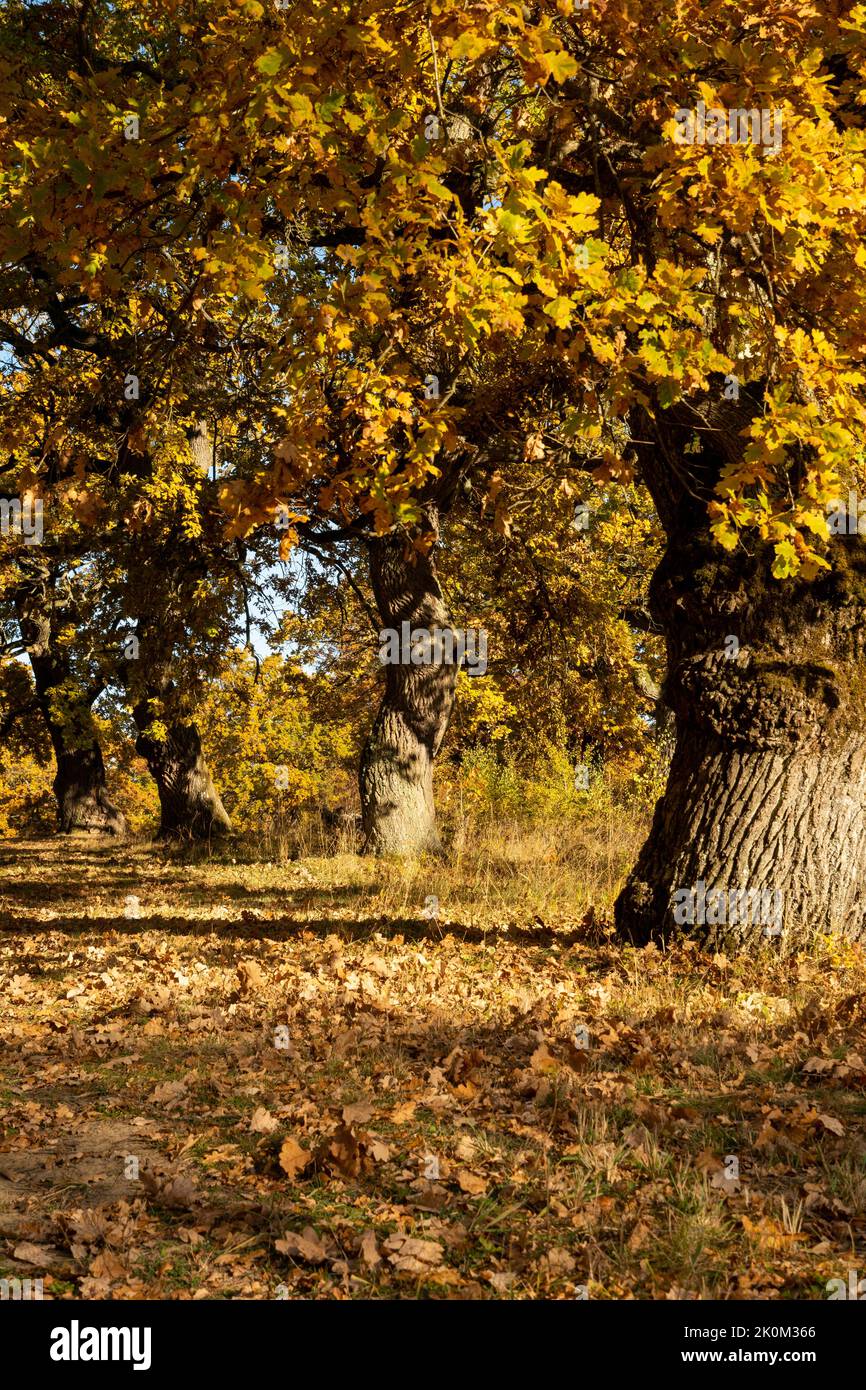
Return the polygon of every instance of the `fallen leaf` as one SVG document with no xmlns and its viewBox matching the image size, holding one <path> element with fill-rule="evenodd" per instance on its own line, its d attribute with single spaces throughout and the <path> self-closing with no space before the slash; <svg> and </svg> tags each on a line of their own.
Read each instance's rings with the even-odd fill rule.
<svg viewBox="0 0 866 1390">
<path fill-rule="evenodd" d="M 250 1131 L 254 1133 L 260 1133 L 265 1134 L 270 1133 L 278 1127 L 278 1122 L 272 1114 L 268 1111 L 266 1107 L 258 1107 L 255 1111 L 250 1122 Z"/>
<path fill-rule="evenodd" d="M 126 1277 L 128 1272 L 127 1267 L 118 1255 L 110 1249 L 105 1249 L 96 1255 L 89 1266 L 88 1273 L 91 1278 L 100 1279 L 106 1279 L 112 1281 Z"/>
<path fill-rule="evenodd" d="M 146 1168 L 141 1170 L 140 1177 L 142 1185 L 150 1197 L 161 1205 L 178 1208 L 189 1208 L 199 1199 L 193 1180 L 187 1175 L 159 1175 Z"/>
<path fill-rule="evenodd" d="M 471 1172 L 466 1169 L 462 1169 L 457 1172 L 456 1177 L 461 1190 L 471 1195 L 480 1195 L 486 1192 L 488 1184 L 484 1178 Z"/>
<path fill-rule="evenodd" d="M 390 1252 L 388 1258 L 397 1272 L 418 1274 L 429 1272 L 430 1267 L 439 1264 L 443 1257 L 443 1247 L 437 1242 L 399 1235 L 390 1236 L 383 1247 Z"/>
<path fill-rule="evenodd" d="M 355 1123 L 364 1123 L 372 1117 L 373 1111 L 373 1107 L 369 1102 L 361 1101 L 343 1107 L 342 1112 L 342 1119 L 348 1125 Z"/>
<path fill-rule="evenodd" d="M 59 1253 L 52 1247 L 40 1245 L 25 1241 L 17 1245 L 13 1251 L 13 1258 L 29 1264 L 44 1267 L 50 1262 L 52 1256 Z"/>
<path fill-rule="evenodd" d="M 186 1097 L 188 1089 L 185 1081 L 179 1080 L 162 1083 L 151 1093 L 149 1100 L 153 1103 L 165 1105 L 168 1110 L 175 1107 Z"/>
<path fill-rule="evenodd" d="M 286 1232 L 283 1239 L 275 1241 L 275 1247 L 279 1252 L 303 1259 L 310 1263 L 320 1263 L 328 1259 L 328 1248 L 323 1240 L 313 1228 L 308 1226 L 304 1228 L 303 1233 Z"/>
<path fill-rule="evenodd" d="M 361 1240 L 360 1247 L 360 1254 L 365 1264 L 372 1268 L 381 1263 L 382 1258 L 378 1251 L 375 1234 L 373 1230 L 368 1230 L 364 1234 Z"/>
<path fill-rule="evenodd" d="M 259 988 L 264 984 L 264 978 L 261 968 L 255 960 L 243 960 L 235 967 L 242 991 L 246 993 Z"/>
<path fill-rule="evenodd" d="M 827 1114 L 819 1114 L 818 1119 L 825 1129 L 842 1138 L 845 1134 L 845 1129 L 842 1123 L 839 1119 Z"/>
<path fill-rule="evenodd" d="M 290 1178 L 294 1179 L 308 1167 L 312 1160 L 312 1153 L 302 1148 L 293 1137 L 288 1137 L 283 1141 L 279 1155 L 279 1165 Z"/>
<path fill-rule="evenodd" d="M 361 1172 L 365 1155 L 357 1137 L 346 1125 L 340 1124 L 326 1142 L 321 1152 L 321 1160 L 330 1166 L 335 1167 L 344 1175 L 350 1177 L 357 1177 Z"/>
<path fill-rule="evenodd" d="M 533 1070 L 542 1073 L 552 1073 L 559 1069 L 561 1063 L 552 1055 L 546 1043 L 542 1043 L 533 1053 L 530 1060 L 530 1065 Z"/>
<path fill-rule="evenodd" d="M 540 1264 L 552 1275 L 556 1276 L 570 1274 L 575 1270 L 575 1261 L 568 1251 L 561 1247 L 553 1247 L 542 1257 Z"/>
<path fill-rule="evenodd" d="M 395 1107 L 390 1113 L 389 1117 L 392 1122 L 396 1124 L 403 1124 L 408 1122 L 412 1119 L 417 1108 L 417 1102 L 413 1101 L 407 1101 Z"/>
</svg>

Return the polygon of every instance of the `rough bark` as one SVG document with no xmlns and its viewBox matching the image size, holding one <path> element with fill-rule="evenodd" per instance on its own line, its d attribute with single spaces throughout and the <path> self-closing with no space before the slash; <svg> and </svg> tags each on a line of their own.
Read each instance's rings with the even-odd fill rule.
<svg viewBox="0 0 866 1390">
<path fill-rule="evenodd" d="M 207 474 L 211 471 L 214 459 L 213 448 L 206 421 L 200 421 L 189 434 L 190 449 L 192 457 L 197 467 L 202 473 Z"/>
<path fill-rule="evenodd" d="M 36 702 L 46 724 L 56 761 L 56 771 L 53 787 L 58 807 L 58 825 L 62 833 L 84 832 L 122 835 L 127 832 L 124 815 L 111 803 L 107 793 L 105 768 L 91 707 L 97 692 L 90 693 L 76 686 L 68 649 L 59 645 L 55 638 L 51 597 L 47 590 L 35 588 L 16 601 L 22 635 L 33 670 Z"/>
<path fill-rule="evenodd" d="M 706 494 L 722 465 L 742 449 L 743 409 L 710 412 L 710 430 L 688 492 L 676 490 L 676 452 L 689 436 L 688 421 L 668 426 L 656 455 L 643 445 L 642 464 L 668 535 L 667 551 L 651 584 L 651 609 L 666 635 L 668 666 L 664 695 L 676 718 L 676 743 L 667 789 L 657 805 L 648 839 L 615 907 L 618 930 L 636 944 L 685 932 L 713 948 L 740 949 L 773 937 L 795 947 L 819 931 L 861 940 L 866 934 L 866 733 L 864 638 L 866 611 L 866 548 L 858 535 L 832 543 L 832 571 L 812 583 L 773 580 L 766 553 L 724 552 L 707 532 Z M 700 885 L 710 897 L 701 914 Z"/>
<path fill-rule="evenodd" d="M 196 840 L 209 840 L 231 833 L 231 822 L 210 775 L 203 753 L 198 729 L 194 723 L 171 723 L 163 739 L 154 736 L 152 707 L 146 699 L 135 706 L 133 714 L 137 729 L 136 750 L 145 760 L 156 783 L 160 802 L 161 818 L 158 834 L 160 838 L 174 837 Z"/>
<path fill-rule="evenodd" d="M 57 764 L 57 771 L 52 785 L 58 806 L 58 824 L 62 833 L 82 832 L 124 835 L 127 827 L 124 816 L 110 801 L 107 793 L 104 763 L 99 745 L 95 738 L 87 747 L 61 748 L 52 729 L 52 736 Z"/>
<path fill-rule="evenodd" d="M 446 733 L 453 705 L 458 664 L 435 659 L 417 664 L 402 661 L 385 665 L 385 692 L 361 758 L 360 788 L 366 852 L 411 856 L 426 852 L 441 852 L 433 795 L 433 763 Z M 369 540 L 371 583 L 383 628 L 401 634 L 405 622 L 411 631 L 450 633 L 450 621 L 435 572 L 432 556 L 413 550 L 404 535 L 394 534 Z"/>
</svg>

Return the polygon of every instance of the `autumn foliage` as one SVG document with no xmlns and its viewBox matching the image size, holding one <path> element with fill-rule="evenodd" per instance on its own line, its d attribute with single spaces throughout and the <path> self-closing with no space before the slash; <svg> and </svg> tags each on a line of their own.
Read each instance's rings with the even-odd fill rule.
<svg viewBox="0 0 866 1390">
<path fill-rule="evenodd" d="M 292 1296 L 597 1297 L 811 1297 L 863 1231 L 860 990 L 866 925 L 866 520 L 866 5 L 847 0 L 305 0 L 5 1 L 0 28 L 0 916 L 27 941 L 3 948 L 13 1116 L 0 1144 L 30 1196 L 42 1129 L 82 1138 L 58 1088 L 64 1062 L 90 1100 L 138 1059 L 122 1115 L 96 1125 L 95 1154 L 138 1141 L 145 1161 L 134 1197 L 107 1177 L 93 1208 L 41 1209 L 32 1231 L 0 1206 L 0 1237 L 42 1243 L 61 1297 L 265 1296 L 278 1275 Z M 677 913 L 697 884 L 723 902 L 771 895 L 779 922 Z M 484 667 L 442 659 L 441 635 L 483 635 Z M 44 1097 L 23 1101 L 30 1055 L 48 1067 Z M 237 1213 L 204 1204 L 202 1187 L 244 1191 Z M 744 1155 L 742 1178 L 724 1168 L 729 1149 Z M 14 897 L 17 865 L 34 879 Z"/>
</svg>

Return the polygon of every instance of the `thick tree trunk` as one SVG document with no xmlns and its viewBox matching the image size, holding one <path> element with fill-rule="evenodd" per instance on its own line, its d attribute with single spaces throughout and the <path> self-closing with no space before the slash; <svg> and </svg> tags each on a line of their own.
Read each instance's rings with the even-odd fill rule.
<svg viewBox="0 0 866 1390">
<path fill-rule="evenodd" d="M 89 745 L 72 748 L 63 746 L 63 739 L 57 739 L 51 734 L 58 766 L 53 785 L 58 806 L 59 828 L 63 833 L 86 832 L 122 835 L 126 833 L 125 818 L 108 799 L 102 753 L 94 735 Z"/>
<path fill-rule="evenodd" d="M 55 756 L 57 771 L 52 784 L 58 807 L 58 822 L 61 833 L 82 832 L 123 835 L 127 829 L 124 816 L 110 801 L 107 793 L 105 769 L 91 708 L 96 692 L 91 695 L 75 686 L 68 648 L 59 646 L 54 637 L 51 596 L 48 591 L 34 588 L 16 601 L 21 630 L 33 671 L 36 701 L 47 727 Z"/>
<path fill-rule="evenodd" d="M 202 751 L 200 735 L 194 723 L 173 723 L 168 727 L 166 739 L 157 739 L 152 732 L 153 716 L 147 700 L 135 706 L 133 713 L 138 732 L 136 750 L 145 760 L 157 786 L 161 811 L 159 837 L 209 840 L 231 833 L 231 823 L 212 780 Z"/>
<path fill-rule="evenodd" d="M 677 739 L 667 789 L 657 806 L 649 837 L 617 903 L 616 920 L 619 932 L 637 944 L 683 932 L 714 948 L 739 949 L 777 937 L 792 948 L 817 933 L 836 933 L 855 940 L 866 937 L 866 722 L 864 639 L 866 612 L 866 547 L 858 536 L 832 543 L 833 571 L 812 583 L 773 580 L 766 554 L 727 553 L 711 540 L 701 498 L 671 498 L 644 454 L 644 468 L 668 534 L 668 549 L 651 585 L 651 608 L 666 635 L 669 662 L 664 696 L 676 716 Z M 711 477 L 741 443 L 732 427 L 744 421 L 730 419 L 731 433 L 717 420 L 723 436 L 701 450 Z M 672 428 L 663 440 L 667 451 L 684 441 Z"/>
<path fill-rule="evenodd" d="M 383 628 L 391 637 L 383 641 L 399 659 L 385 663 L 385 692 L 361 758 L 360 787 L 366 852 L 409 856 L 442 850 L 436 823 L 433 790 L 433 763 L 446 733 L 454 699 L 458 662 L 442 659 L 448 653 L 450 622 L 430 555 L 413 550 L 404 535 L 394 534 L 369 540 L 371 582 Z M 430 658 L 413 664 L 410 660 L 412 631 L 421 632 L 421 644 L 415 643 L 416 654 Z M 434 634 L 443 634 L 442 649 L 436 649 Z M 425 652 L 424 643 L 428 636 L 433 640 Z"/>
</svg>

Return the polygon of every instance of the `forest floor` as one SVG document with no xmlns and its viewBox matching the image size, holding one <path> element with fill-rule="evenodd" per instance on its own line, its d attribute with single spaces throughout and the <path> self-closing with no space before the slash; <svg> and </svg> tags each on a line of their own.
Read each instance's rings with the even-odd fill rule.
<svg viewBox="0 0 866 1390">
<path fill-rule="evenodd" d="M 438 919 L 422 916 L 431 888 L 423 873 L 345 856 L 275 866 L 173 855 L 150 845 L 52 841 L 0 844 L 0 1277 L 43 1277 L 45 1297 L 130 1298 L 825 1298 L 827 1281 L 866 1271 L 866 970 L 861 950 L 819 941 L 810 954 L 782 961 L 771 941 L 754 961 L 620 946 L 600 910 L 576 920 L 550 902 L 545 917 L 491 903 L 469 913 L 463 887 L 437 867 Z"/>
</svg>

